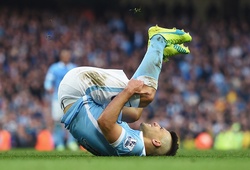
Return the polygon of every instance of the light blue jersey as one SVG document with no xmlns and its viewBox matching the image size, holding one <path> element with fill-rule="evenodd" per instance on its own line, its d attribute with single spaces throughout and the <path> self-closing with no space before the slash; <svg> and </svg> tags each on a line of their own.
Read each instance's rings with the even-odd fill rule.
<svg viewBox="0 0 250 170">
<path fill-rule="evenodd" d="M 115 143 L 109 144 L 102 133 L 98 125 L 97 120 L 103 111 L 106 105 L 100 105 L 93 101 L 93 99 L 89 96 L 86 95 L 76 101 L 70 108 L 63 117 L 61 122 L 65 124 L 65 128 L 67 128 L 73 136 L 77 139 L 80 144 L 90 152 L 95 155 L 104 156 L 146 156 L 142 132 L 138 130 L 134 130 L 130 128 L 126 122 L 121 122 L 121 113 L 117 122 L 122 128 L 122 132 L 119 138 Z"/>
<path fill-rule="evenodd" d="M 58 88 L 61 81 L 67 72 L 72 69 L 76 67 L 76 65 L 72 63 L 68 63 L 66 66 L 63 62 L 58 62 L 53 64 L 49 67 L 49 68 L 45 78 L 44 84 L 44 88 L 47 90 L 49 90 L 53 88 L 54 92 L 53 93 L 53 99 L 58 99 Z"/>
</svg>

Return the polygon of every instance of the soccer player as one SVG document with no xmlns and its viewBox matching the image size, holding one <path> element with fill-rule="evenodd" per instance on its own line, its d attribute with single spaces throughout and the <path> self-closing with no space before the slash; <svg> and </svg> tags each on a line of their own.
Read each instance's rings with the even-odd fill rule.
<svg viewBox="0 0 250 170">
<path fill-rule="evenodd" d="M 182 30 L 174 29 L 167 29 L 156 26 L 152 26 L 148 31 L 149 35 L 148 49 L 141 63 L 130 80 L 127 77 L 122 70 L 110 69 L 105 69 L 90 67 L 80 67 L 73 69 L 66 74 L 64 78 L 60 83 L 58 95 L 61 103 L 61 107 L 65 113 L 61 121 L 82 146 L 94 155 L 107 156 L 139 156 L 162 155 L 167 155 L 171 156 L 175 155 L 178 148 L 178 138 L 175 132 L 170 132 L 155 122 L 151 124 L 142 123 L 139 130 L 131 129 L 127 123 L 135 121 L 139 119 L 144 108 L 153 100 L 158 84 L 158 80 L 163 61 L 168 61 L 168 57 L 178 54 L 187 54 L 191 51 L 181 44 L 192 40 L 190 35 Z"/>
<path fill-rule="evenodd" d="M 51 95 L 51 112 L 54 123 L 53 137 L 56 149 L 59 150 L 64 150 L 65 148 L 64 139 L 67 138 L 67 144 L 69 148 L 69 149 L 74 150 L 78 149 L 78 145 L 72 135 L 66 131 L 65 131 L 60 122 L 63 113 L 60 107 L 60 105 L 58 99 L 58 88 L 61 81 L 67 72 L 72 69 L 76 67 L 76 65 L 75 64 L 71 62 L 71 51 L 68 49 L 64 49 L 60 51 L 59 58 L 60 56 L 59 61 L 51 65 L 48 70 L 45 78 L 44 85 L 45 90 Z"/>
</svg>

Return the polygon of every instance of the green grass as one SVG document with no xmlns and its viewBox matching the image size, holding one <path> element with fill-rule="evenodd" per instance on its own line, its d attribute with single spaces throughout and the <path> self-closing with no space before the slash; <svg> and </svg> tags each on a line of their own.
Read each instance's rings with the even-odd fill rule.
<svg viewBox="0 0 250 170">
<path fill-rule="evenodd" d="M 178 153 L 175 157 L 97 157 L 82 151 L 76 152 L 72 152 L 68 151 L 60 152 L 55 151 L 51 152 L 39 152 L 32 150 L 14 150 L 6 152 L 0 152 L 0 170 L 45 170 L 49 169 L 54 170 L 73 170 L 77 169 L 88 170 L 110 170 L 114 169 L 121 170 L 130 170 L 134 169 L 139 170 L 157 170 L 161 169 L 172 170 L 220 170 L 250 170 L 250 150 L 228 151 L 217 151 L 211 150 L 207 151 L 185 150 L 180 149 Z"/>
</svg>

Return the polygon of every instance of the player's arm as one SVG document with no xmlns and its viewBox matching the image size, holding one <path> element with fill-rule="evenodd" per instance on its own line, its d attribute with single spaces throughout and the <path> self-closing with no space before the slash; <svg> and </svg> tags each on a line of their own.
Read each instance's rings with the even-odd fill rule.
<svg viewBox="0 0 250 170">
<path fill-rule="evenodd" d="M 54 71 L 53 67 L 51 66 L 47 72 L 46 77 L 45 75 L 44 86 L 45 90 L 49 92 L 49 93 L 53 93 L 53 89 L 54 91 L 53 87 L 53 83 L 55 78 L 54 75 L 53 71 Z"/>
<path fill-rule="evenodd" d="M 100 117 L 99 117 L 97 121 L 102 132 L 105 137 L 109 143 L 112 143 L 116 141 L 120 136 L 122 131 L 122 127 L 117 124 L 116 122 L 121 111 L 125 104 L 134 93 L 139 93 L 141 90 L 143 86 L 143 82 L 142 81 L 131 79 L 125 89 L 118 94 L 109 104 L 104 110 Z"/>
<path fill-rule="evenodd" d="M 137 121 L 141 116 L 143 109 L 144 108 L 140 108 L 128 107 L 124 106 L 122 110 L 122 121 L 124 121 L 128 123 L 131 123 Z"/>
<path fill-rule="evenodd" d="M 155 95 L 156 91 L 155 89 L 144 84 L 141 90 L 138 94 L 140 95 L 140 101 L 139 108 L 131 107 L 124 106 L 122 110 L 122 120 L 128 123 L 131 123 L 136 121 L 140 118 L 144 107 L 148 106 L 153 100 Z"/>
</svg>

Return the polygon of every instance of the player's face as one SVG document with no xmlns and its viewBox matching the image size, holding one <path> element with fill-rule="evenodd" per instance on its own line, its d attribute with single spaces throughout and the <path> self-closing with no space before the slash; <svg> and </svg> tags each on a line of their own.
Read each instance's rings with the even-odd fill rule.
<svg viewBox="0 0 250 170">
<path fill-rule="evenodd" d="M 162 127 L 156 122 L 155 122 L 151 124 L 145 123 L 141 123 L 140 128 L 140 129 L 143 133 L 144 137 L 154 138 L 158 138 L 160 139 L 165 136 L 171 138 L 171 136 L 169 132 L 169 131 Z"/>
<path fill-rule="evenodd" d="M 62 62 L 63 61 L 65 63 L 66 63 L 70 62 L 71 56 L 71 55 L 70 51 L 66 50 L 64 50 L 63 52 L 62 50 L 60 57 Z"/>
<path fill-rule="evenodd" d="M 152 143 L 156 146 L 161 146 L 161 149 L 157 151 L 156 149 L 154 154 L 159 155 L 165 155 L 170 149 L 172 141 L 172 138 L 170 132 L 164 128 L 159 125 L 159 124 L 155 122 L 151 124 L 143 123 L 141 124 L 140 129 L 143 133 L 143 136 L 147 138 L 151 139 Z M 154 142 L 158 141 L 157 143 L 156 143 Z M 158 143 L 159 142 L 160 140 L 160 143 Z"/>
</svg>

